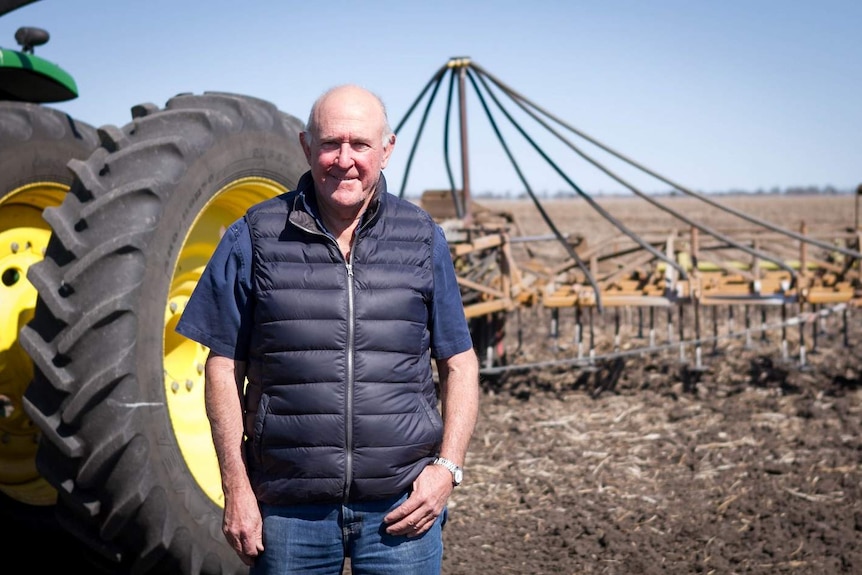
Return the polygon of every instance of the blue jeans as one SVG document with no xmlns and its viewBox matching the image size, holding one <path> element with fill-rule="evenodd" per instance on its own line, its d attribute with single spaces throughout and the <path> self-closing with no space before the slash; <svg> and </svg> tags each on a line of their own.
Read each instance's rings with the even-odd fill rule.
<svg viewBox="0 0 862 575">
<path fill-rule="evenodd" d="M 283 506 L 262 505 L 264 551 L 257 559 L 249 575 L 275 575 L 298 574 L 341 575 L 347 556 L 351 561 L 351 571 L 355 575 L 439 575 L 442 564 L 442 528 L 446 521 L 447 509 L 442 512 L 430 530 L 417 537 L 393 536 L 386 533 L 383 517 L 407 499 L 406 495 L 386 500 L 340 504 L 318 504 Z"/>
</svg>

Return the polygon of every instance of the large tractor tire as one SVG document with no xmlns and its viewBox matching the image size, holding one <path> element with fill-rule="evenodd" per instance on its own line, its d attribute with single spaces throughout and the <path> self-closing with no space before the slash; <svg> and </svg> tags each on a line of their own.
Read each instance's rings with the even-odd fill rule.
<svg viewBox="0 0 862 575">
<path fill-rule="evenodd" d="M 307 165 L 297 138 L 303 123 L 263 101 L 233 94 L 207 93 L 173 97 L 162 110 L 150 103 L 132 108 L 133 120 L 121 129 L 108 125 L 98 130 L 102 145 L 85 161 L 70 162 L 75 181 L 61 206 L 43 212 L 53 231 L 44 260 L 30 268 L 29 276 L 39 295 L 33 318 L 21 332 L 20 342 L 35 364 L 34 380 L 25 393 L 25 410 L 42 432 L 37 458 L 38 471 L 58 490 L 57 512 L 61 524 L 102 555 L 116 572 L 190 574 L 242 573 L 247 570 L 227 544 L 221 531 L 223 496 L 204 403 L 203 367 L 208 350 L 174 332 L 175 324 L 225 228 L 253 204 L 293 187 Z"/>
<path fill-rule="evenodd" d="M 94 128 L 56 110 L 36 104 L 0 101 L 0 513 L 8 526 L 10 516 L 14 516 L 13 523 L 20 530 L 24 523 L 40 524 L 39 517 L 50 516 L 57 493 L 38 473 L 35 462 L 39 429 L 33 425 L 22 408 L 23 396 L 33 377 L 33 364 L 18 342 L 19 332 L 32 317 L 37 298 L 36 290 L 27 279 L 27 270 L 42 258 L 50 237 L 50 227 L 42 217 L 43 210 L 60 205 L 74 179 L 67 167 L 69 160 L 87 158 L 98 146 L 98 137 Z"/>
</svg>

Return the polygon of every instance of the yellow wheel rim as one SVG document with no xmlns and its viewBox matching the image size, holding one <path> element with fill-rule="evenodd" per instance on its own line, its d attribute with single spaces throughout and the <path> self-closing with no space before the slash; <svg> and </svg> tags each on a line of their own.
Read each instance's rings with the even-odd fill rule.
<svg viewBox="0 0 862 575">
<path fill-rule="evenodd" d="M 189 298 L 218 242 L 228 226 L 243 215 L 251 205 L 285 192 L 285 188 L 274 181 L 262 178 L 243 178 L 233 182 L 218 191 L 197 218 L 185 239 L 172 279 L 170 292 L 165 311 L 164 354 L 165 378 L 165 393 L 173 430 L 184 459 L 194 478 L 210 499 L 223 506 L 224 502 L 218 466 L 204 403 L 204 365 L 209 349 L 176 333 L 174 329 Z"/>
<path fill-rule="evenodd" d="M 51 233 L 48 225 L 42 218 L 42 212 L 45 208 L 59 205 L 68 190 L 67 186 L 53 182 L 37 182 L 13 190 L 0 199 L 0 490 L 11 498 L 29 505 L 49 505 L 56 502 L 56 491 L 39 475 L 35 465 L 39 431 L 22 409 L 23 396 L 33 377 L 33 363 L 19 344 L 18 337 L 21 329 L 32 319 L 37 298 L 37 291 L 27 279 L 27 269 L 42 260 Z"/>
</svg>

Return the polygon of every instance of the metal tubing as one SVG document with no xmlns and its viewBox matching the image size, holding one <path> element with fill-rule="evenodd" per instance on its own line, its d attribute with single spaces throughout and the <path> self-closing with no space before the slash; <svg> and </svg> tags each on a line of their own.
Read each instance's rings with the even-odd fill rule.
<svg viewBox="0 0 862 575">
<path fill-rule="evenodd" d="M 672 307 L 669 306 L 667 309 L 667 329 L 668 343 L 673 343 L 673 326 Z"/>
<path fill-rule="evenodd" d="M 499 373 L 507 371 L 520 371 L 545 367 L 571 365 L 583 368 L 591 368 L 595 366 L 596 362 L 649 354 L 653 355 L 657 353 L 678 349 L 680 342 L 674 342 L 651 346 L 647 346 L 602 354 L 598 354 L 592 348 L 588 357 L 570 358 L 560 358 L 547 361 L 532 362 L 518 365 L 512 364 L 497 366 L 490 369 L 483 369 L 479 372 L 488 374 Z M 842 303 L 820 312 L 820 316 L 825 316 L 842 313 L 844 323 L 845 345 L 849 345 L 849 315 L 853 309 Z M 805 321 L 805 316 L 801 313 L 795 317 L 786 319 L 785 325 L 789 326 Z M 722 337 L 740 337 L 742 333 L 734 335 L 725 333 Z M 768 328 L 777 331 L 781 326 L 777 324 Z M 684 344 L 692 344 L 694 340 L 682 342 Z M 592 310 L 591 306 L 588 311 Z"/>
<path fill-rule="evenodd" d="M 820 308 L 820 304 L 813 304 L 812 308 L 814 315 L 812 323 L 812 353 L 817 351 L 818 344 L 818 340 L 820 325 L 820 319 L 819 314 Z"/>
<path fill-rule="evenodd" d="M 554 351 L 558 351 L 559 347 L 559 308 L 553 308 L 551 311 L 551 315 L 550 336 L 553 342 Z"/>
<path fill-rule="evenodd" d="M 685 346 L 684 323 L 684 307 L 681 303 L 678 306 L 679 324 L 678 328 L 679 332 L 679 358 L 681 362 L 685 362 Z"/>
<path fill-rule="evenodd" d="M 849 309 L 845 308 L 842 313 L 843 323 L 843 344 L 845 348 L 849 347 L 849 341 L 848 318 L 848 310 Z"/>
<path fill-rule="evenodd" d="M 716 355 L 718 354 L 718 348 L 719 332 L 718 325 L 717 306 L 713 306 L 712 310 L 713 330 L 713 354 Z M 731 314 L 732 317 L 732 311 Z"/>
<path fill-rule="evenodd" d="M 649 310 L 649 343 L 650 347 L 654 347 L 656 342 L 655 339 L 655 309 L 651 307 Z"/>
<path fill-rule="evenodd" d="M 518 349 L 522 349 L 521 348 L 523 341 L 523 331 L 521 313 L 521 307 L 516 308 L 517 333 L 517 337 Z"/>
<path fill-rule="evenodd" d="M 745 336 L 745 349 L 751 349 L 752 345 L 751 328 L 750 306 L 745 304 L 744 309 L 744 314 Z"/>
<path fill-rule="evenodd" d="M 643 308 L 639 306 L 637 310 L 638 314 L 638 330 L 637 335 L 638 339 L 643 339 L 644 318 L 643 317 Z"/>
<path fill-rule="evenodd" d="M 462 201 L 464 209 L 464 220 L 466 225 L 470 224 L 472 219 L 470 194 L 471 196 L 470 182 L 467 127 L 466 88 L 465 82 L 466 74 L 466 66 L 463 66 L 458 69 L 460 118 L 461 153 L 462 167 Z"/>
<path fill-rule="evenodd" d="M 583 357 L 583 331 L 581 307 L 576 305 L 575 310 L 575 342 L 577 353 L 577 358 L 580 359 Z"/>
<path fill-rule="evenodd" d="M 804 318 L 803 310 L 804 304 L 800 302 L 799 307 L 799 314 L 800 318 L 799 325 L 799 337 L 800 341 L 799 358 L 800 366 L 804 368 L 806 365 L 806 356 L 805 331 L 805 323 L 802 318 Z"/>
</svg>

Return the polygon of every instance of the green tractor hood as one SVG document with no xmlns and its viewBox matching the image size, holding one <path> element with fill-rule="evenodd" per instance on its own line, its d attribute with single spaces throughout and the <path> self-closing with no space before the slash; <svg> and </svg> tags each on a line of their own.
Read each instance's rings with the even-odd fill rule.
<svg viewBox="0 0 862 575">
<path fill-rule="evenodd" d="M 72 76 L 55 64 L 34 55 L 34 47 L 46 44 L 50 36 L 46 30 L 30 27 L 22 27 L 17 30 L 15 38 L 21 49 L 20 51 L 0 48 L 0 99 L 5 100 L 39 103 L 67 101 L 76 98 L 78 94 L 77 86 Z M 27 4 L 38 0 L 0 0 L 0 16 Z"/>
</svg>

